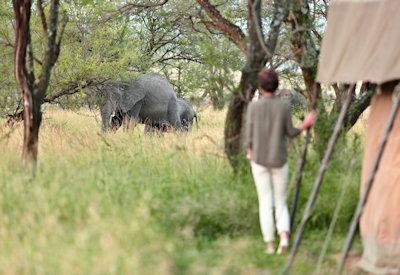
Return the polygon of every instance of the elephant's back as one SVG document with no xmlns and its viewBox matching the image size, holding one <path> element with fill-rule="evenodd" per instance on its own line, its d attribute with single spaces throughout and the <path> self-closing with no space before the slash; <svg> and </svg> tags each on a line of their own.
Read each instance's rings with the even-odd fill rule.
<svg viewBox="0 0 400 275">
<path fill-rule="evenodd" d="M 134 83 L 141 89 L 145 91 L 145 101 L 168 101 L 172 98 L 176 98 L 176 95 L 170 82 L 164 77 L 160 75 L 156 74 L 147 74 L 138 78 Z"/>
<path fill-rule="evenodd" d="M 145 95 L 143 99 L 143 105 L 139 114 L 140 118 L 144 120 L 148 120 L 159 123 L 168 122 L 168 112 L 171 112 L 171 109 L 176 108 L 176 95 L 174 91 L 172 86 L 166 78 L 160 75 L 156 74 L 147 74 L 138 78 L 134 83 L 134 89 L 142 91 Z M 172 110 L 174 113 L 176 110 Z"/>
</svg>

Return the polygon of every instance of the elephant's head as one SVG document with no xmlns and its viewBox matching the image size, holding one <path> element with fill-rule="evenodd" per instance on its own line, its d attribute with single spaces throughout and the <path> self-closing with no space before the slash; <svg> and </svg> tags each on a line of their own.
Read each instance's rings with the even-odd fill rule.
<svg viewBox="0 0 400 275">
<path fill-rule="evenodd" d="M 181 98 L 177 98 L 178 110 L 178 114 L 180 121 L 182 125 L 181 129 L 185 131 L 189 131 L 191 128 L 195 119 L 197 124 L 197 115 L 192 106 L 185 100 Z"/>
</svg>

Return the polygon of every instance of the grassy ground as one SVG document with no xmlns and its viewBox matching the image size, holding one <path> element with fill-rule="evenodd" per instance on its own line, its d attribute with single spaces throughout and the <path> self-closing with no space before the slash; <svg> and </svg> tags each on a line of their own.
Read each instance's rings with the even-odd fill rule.
<svg viewBox="0 0 400 275">
<path fill-rule="evenodd" d="M 120 131 L 114 134 L 101 135 L 98 121 L 87 111 L 76 112 L 56 110 L 48 110 L 41 129 L 38 172 L 35 178 L 25 174 L 20 165 L 20 158 L 22 130 L 19 125 L 7 138 L 8 128 L 0 128 L 0 151 L 2 156 L 0 163 L 0 274 L 276 274 L 285 262 L 285 256 L 266 256 L 259 228 L 256 192 L 248 170 L 244 169 L 238 178 L 234 176 L 223 154 L 222 139 L 224 113 L 206 110 L 200 114 L 200 126 L 188 134 L 166 134 L 162 137 L 144 135 L 142 126 L 128 132 Z M 328 274 L 334 270 L 338 251 L 357 200 L 361 158 L 360 142 L 357 133 L 350 138 L 341 141 L 331 165 L 313 216 L 308 227 L 300 253 L 293 270 L 293 274 L 308 274 L 314 270 L 335 207 L 339 199 L 341 187 L 346 186 L 342 208 L 322 271 Z M 305 203 L 319 163 L 317 156 L 311 151 L 301 198 L 301 210 Z M 291 168 L 295 166 L 300 139 L 291 143 Z"/>
</svg>

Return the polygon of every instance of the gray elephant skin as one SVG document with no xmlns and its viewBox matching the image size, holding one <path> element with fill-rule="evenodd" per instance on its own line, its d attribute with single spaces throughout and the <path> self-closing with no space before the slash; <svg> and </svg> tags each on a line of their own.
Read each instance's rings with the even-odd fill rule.
<svg viewBox="0 0 400 275">
<path fill-rule="evenodd" d="M 282 99 L 288 102 L 289 103 L 292 110 L 301 110 L 306 109 L 307 105 L 307 103 L 305 97 L 300 93 L 294 90 L 284 89 L 279 89 L 281 90 L 277 90 L 275 94 Z"/>
<path fill-rule="evenodd" d="M 196 121 L 196 126 L 198 122 L 197 119 L 197 115 L 195 111 L 189 102 L 184 99 L 180 98 L 177 99 L 178 107 L 178 115 L 180 119 L 182 127 L 183 130 L 188 131 L 190 130 L 193 124 L 194 120 Z"/>
<path fill-rule="evenodd" d="M 177 97 L 171 85 L 167 79 L 160 75 L 156 74 L 146 74 L 133 81 L 126 82 L 120 81 L 113 81 L 106 84 L 105 91 L 106 101 L 100 108 L 102 120 L 102 127 L 103 131 L 116 130 L 124 123 L 130 124 L 133 119 L 135 122 L 142 123 L 146 125 L 145 129 L 148 131 L 154 129 L 163 131 L 171 127 L 178 129 L 182 128 L 181 120 L 178 115 L 178 108 Z"/>
</svg>

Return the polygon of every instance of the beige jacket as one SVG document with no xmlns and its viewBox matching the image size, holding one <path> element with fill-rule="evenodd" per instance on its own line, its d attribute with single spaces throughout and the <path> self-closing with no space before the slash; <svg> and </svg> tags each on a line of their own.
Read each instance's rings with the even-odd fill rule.
<svg viewBox="0 0 400 275">
<path fill-rule="evenodd" d="M 286 137 L 292 138 L 296 136 L 300 133 L 300 129 L 294 127 L 292 121 L 289 105 L 278 97 L 273 96 L 271 97 L 263 97 L 259 100 L 251 103 L 248 107 L 246 119 L 245 137 L 244 138 L 245 143 L 244 145 L 246 149 L 251 148 L 253 152 L 252 159 L 255 162 L 266 167 L 282 167 L 287 161 Z"/>
</svg>

